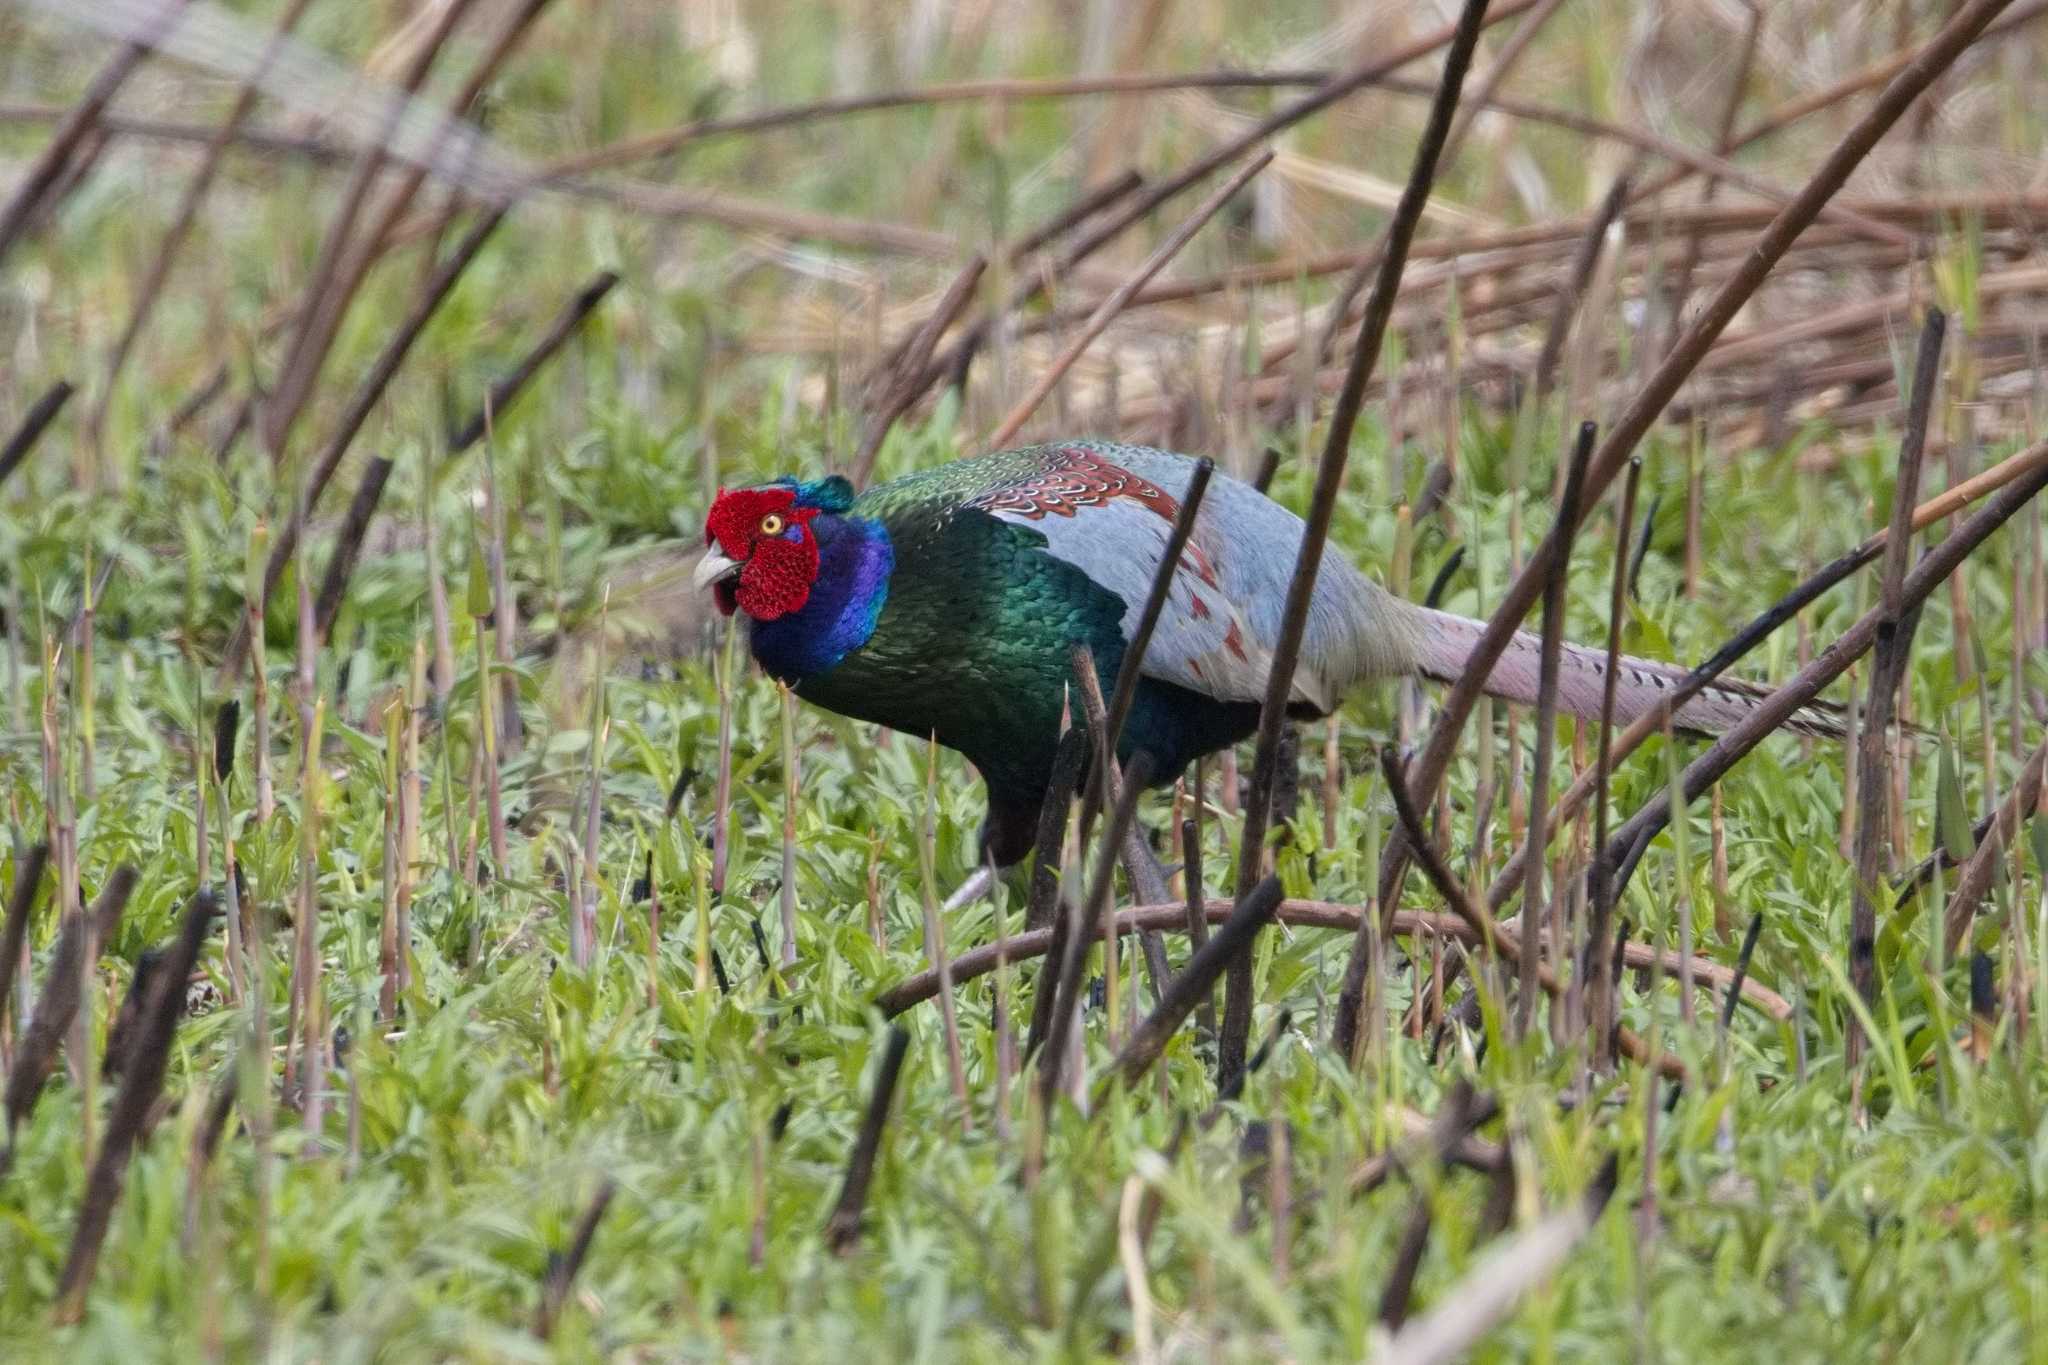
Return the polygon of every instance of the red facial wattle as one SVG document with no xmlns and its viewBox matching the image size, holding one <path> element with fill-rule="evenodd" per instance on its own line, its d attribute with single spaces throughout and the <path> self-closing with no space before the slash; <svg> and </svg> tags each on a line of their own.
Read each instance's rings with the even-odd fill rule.
<svg viewBox="0 0 2048 1365">
<path fill-rule="evenodd" d="M 810 526 L 819 509 L 797 506 L 794 489 L 769 487 L 721 491 L 706 518 L 706 541 L 741 567 L 737 576 L 713 584 L 714 599 L 722 613 L 729 615 L 737 608 L 764 622 L 800 610 L 808 600 L 818 570 L 819 550 Z"/>
</svg>

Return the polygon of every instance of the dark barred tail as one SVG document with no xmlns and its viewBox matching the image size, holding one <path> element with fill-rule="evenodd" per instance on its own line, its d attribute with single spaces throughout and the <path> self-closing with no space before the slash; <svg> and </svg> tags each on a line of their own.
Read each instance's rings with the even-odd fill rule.
<svg viewBox="0 0 2048 1365">
<path fill-rule="evenodd" d="M 1416 607 L 1416 672 L 1438 681 L 1451 682 L 1461 677 L 1485 626 L 1481 622 L 1443 612 Z M 1676 729 L 1712 735 L 1724 733 L 1756 711 L 1771 689 L 1726 676 L 1709 685 L 1680 708 L 1673 720 Z M 1625 726 L 1654 708 L 1685 679 L 1688 670 L 1623 654 L 1620 659 L 1614 707 L 1615 724 Z M 1561 712 L 1596 720 L 1602 708 L 1606 653 L 1566 641 L 1561 650 L 1556 703 Z M 1539 635 L 1519 631 L 1494 666 L 1485 688 L 1489 696 L 1532 706 L 1537 700 L 1541 643 Z M 1797 733 L 1833 738 L 1846 734 L 1842 707 L 1817 701 L 1795 711 L 1782 728 Z"/>
</svg>

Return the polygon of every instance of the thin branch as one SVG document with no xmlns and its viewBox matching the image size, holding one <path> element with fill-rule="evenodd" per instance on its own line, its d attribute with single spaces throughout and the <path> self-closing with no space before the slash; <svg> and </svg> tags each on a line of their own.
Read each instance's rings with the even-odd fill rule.
<svg viewBox="0 0 2048 1365">
<path fill-rule="evenodd" d="M 1064 945 L 1057 928 L 1040 928 L 1011 936 L 1001 944 L 988 943 L 953 957 L 950 966 L 956 987 L 997 970 L 1000 959 L 1015 963 L 1045 956 Z M 1276 908 L 1275 919 L 1289 927 L 1355 933 L 1363 906 L 1310 899 L 1286 899 Z M 1484 935 L 1455 914 L 1397 911 L 1388 932 L 1395 937 L 1435 937 L 1475 945 L 1484 944 Z M 1131 906 L 1115 913 L 1112 929 L 1121 937 L 1152 931 L 1186 932 L 1188 907 L 1180 902 Z M 924 1001 L 936 998 L 940 988 L 936 973 L 928 969 L 905 977 L 875 998 L 875 1008 L 892 1018 Z M 1625 943 L 1624 964 L 1629 970 L 1649 970 L 1654 964 L 1665 979 L 1675 979 L 1680 964 L 1677 952 L 1630 940 Z M 1743 1000 L 1778 1023 L 1791 1019 L 1792 1003 L 1750 978 L 1740 984 Z M 1702 956 L 1693 963 L 1695 979 L 1724 990 L 1734 977 L 1730 968 Z M 1200 909 L 1207 923 L 1222 923 L 1236 906 L 1233 900 L 1211 898 L 1201 903 Z M 1512 931 L 1501 927 L 1498 940 L 1515 939 Z"/>
<path fill-rule="evenodd" d="M 499 421 L 537 371 L 552 357 L 617 284 L 620 276 L 612 270 L 600 271 L 565 305 L 539 341 L 504 377 L 493 383 L 483 404 L 450 440 L 448 453 L 451 457 L 466 450 L 483 437 L 489 423 Z"/>
<path fill-rule="evenodd" d="M 1861 720 L 1855 849 L 1848 955 L 1850 981 L 1866 1006 L 1874 1004 L 1876 988 L 1876 904 L 1890 860 L 1890 821 L 1885 817 L 1892 789 L 1892 721 L 1909 660 L 1917 612 L 1904 609 L 1903 585 L 1912 542 L 1908 530 L 1919 487 L 1926 434 L 1937 380 L 1947 317 L 1939 310 L 1930 308 L 1924 321 L 1913 376 L 1913 389 L 1899 450 L 1892 512 L 1880 579 L 1880 608 L 1868 694 Z M 1865 1041 L 1860 1022 L 1851 1014 L 1845 1038 L 1846 1065 L 1853 1069 L 1862 1056 Z"/>
<path fill-rule="evenodd" d="M 840 1197 L 825 1227 L 827 1245 L 842 1255 L 850 1251 L 858 1241 L 874 1167 L 890 1111 L 891 1102 L 909 1041 L 909 1032 L 900 1026 L 891 1028 L 861 1126 L 849 1156 L 848 1166 Z"/>
<path fill-rule="evenodd" d="M 1260 719 L 1251 788 L 1244 812 L 1237 883 L 1240 895 L 1250 890 L 1262 868 L 1279 756 L 1279 742 L 1311 600 L 1366 387 L 1379 358 L 1413 237 L 1431 190 L 1438 161 L 1487 12 L 1487 0 L 1465 0 L 1444 60 L 1441 86 L 1416 153 L 1414 166 L 1387 231 L 1387 241 L 1319 463 L 1315 488 L 1272 655 Z M 1225 1015 L 1218 1059 L 1219 1074 L 1226 1077 L 1242 1067 L 1249 1028 L 1250 978 L 1242 963 L 1227 982 Z M 1347 1039 L 1354 1036 L 1344 1023 L 1340 1004 L 1339 1034 Z M 1363 943 L 1354 946 L 1353 967 L 1364 958 Z"/>
</svg>

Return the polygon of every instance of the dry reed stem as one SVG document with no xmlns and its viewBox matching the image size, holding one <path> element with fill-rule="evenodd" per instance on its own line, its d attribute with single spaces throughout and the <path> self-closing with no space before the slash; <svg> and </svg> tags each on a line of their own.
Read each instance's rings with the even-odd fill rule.
<svg viewBox="0 0 2048 1365">
<path fill-rule="evenodd" d="M 1486 0 L 1465 0 L 1446 52 L 1441 82 L 1401 198 L 1386 232 L 1386 244 L 1318 465 L 1314 491 L 1272 654 L 1260 718 L 1250 794 L 1243 817 L 1237 883 L 1238 895 L 1247 895 L 1260 876 L 1277 772 L 1281 732 L 1305 630 L 1309 607 L 1368 380 L 1377 364 L 1412 241 L 1433 184 L 1438 161 L 1488 9 Z M 1249 958 L 1239 958 L 1229 974 L 1218 1054 L 1218 1075 L 1227 1078 L 1243 1068 L 1249 1036 L 1252 984 Z"/>
<path fill-rule="evenodd" d="M 1064 944 L 1058 928 L 1039 928 L 1012 935 L 1001 947 L 990 943 L 953 956 L 950 970 L 957 987 L 996 970 L 1000 956 L 1013 963 L 1050 955 Z M 1355 933 L 1365 906 L 1309 899 L 1284 899 L 1277 907 L 1274 918 L 1290 927 Z M 1398 910 L 1388 932 L 1402 938 L 1436 937 L 1471 945 L 1483 944 L 1485 936 L 1456 914 Z M 1177 902 L 1126 907 L 1115 913 L 1113 929 L 1121 937 L 1149 931 L 1186 932 L 1187 906 Z M 936 996 L 940 989 L 936 974 L 928 970 L 907 976 L 876 997 L 875 1007 L 890 1018 Z M 1675 976 L 1678 966 L 1677 952 L 1630 940 L 1625 944 L 1624 965 L 1628 970 L 1646 970 L 1655 962 L 1667 976 Z M 1742 999 L 1778 1023 L 1791 1019 L 1792 1003 L 1750 978 L 1741 984 Z M 1701 957 L 1692 966 L 1697 980 L 1721 990 L 1733 980 L 1731 968 Z M 1236 904 L 1233 900 L 1210 898 L 1200 906 L 1206 923 L 1222 923 Z M 1516 938 L 1510 929 L 1499 928 L 1499 939 Z"/>
</svg>

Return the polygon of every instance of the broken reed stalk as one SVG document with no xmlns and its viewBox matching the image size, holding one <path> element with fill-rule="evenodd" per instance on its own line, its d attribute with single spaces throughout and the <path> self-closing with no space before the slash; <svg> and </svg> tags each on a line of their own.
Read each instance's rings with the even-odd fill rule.
<svg viewBox="0 0 2048 1365">
<path fill-rule="evenodd" d="M 1594 772 L 1594 848 L 1605 846 L 1610 816 L 1609 783 L 1613 765 L 1612 728 L 1618 681 L 1622 622 L 1626 608 L 1630 539 L 1643 462 L 1639 455 L 1630 460 L 1616 524 L 1616 545 L 1611 578 L 1608 630 Z M 1612 906 L 1607 868 L 1597 865 L 1590 888 L 1586 938 L 1576 975 L 1586 980 L 1583 998 L 1585 1021 L 1594 1032 L 1593 1064 L 1603 1068 L 1612 1062 L 1605 1049 L 1611 1026 L 1613 984 L 1607 972 Z M 1558 817 L 1560 827 L 1571 819 L 1561 798 Z"/>
<path fill-rule="evenodd" d="M 550 1259 L 533 1325 L 533 1334 L 541 1341 L 551 1340 L 562 1309 L 566 1304 L 575 1280 L 594 1240 L 595 1233 L 616 1192 L 616 1183 L 608 1177 L 603 1180 L 576 1222 L 567 1251 Z"/>
<path fill-rule="evenodd" d="M 141 284 L 136 288 L 134 304 L 119 339 L 110 351 L 98 403 L 91 424 L 95 431 L 101 429 L 119 377 L 134 344 L 148 324 L 177 256 L 218 173 L 225 153 L 254 109 L 264 79 L 310 4 L 310 0 L 288 0 L 252 72 L 240 84 L 233 105 L 206 145 L 200 165 L 188 183 Z M 224 364 L 220 372 L 223 384 L 228 373 Z M 179 424 L 174 416 L 172 430 Z"/>
<path fill-rule="evenodd" d="M 1868 693 L 1861 718 L 1857 805 L 1848 959 L 1851 984 L 1867 1007 L 1874 1007 L 1876 987 L 1876 907 L 1891 862 L 1890 821 L 1885 817 L 1892 786 L 1893 757 L 1892 728 L 1899 692 L 1905 679 L 1918 612 L 1906 610 L 1901 596 L 1912 541 L 1908 531 L 1919 488 L 1927 428 L 1937 384 L 1946 320 L 1940 309 L 1929 309 L 1923 325 L 1912 380 L 1913 387 L 1899 450 L 1892 511 L 1880 580 L 1880 606 Z M 1856 1071 L 1866 1043 L 1860 1021 L 1852 1012 L 1845 1026 L 1845 1066 Z"/>
<path fill-rule="evenodd" d="M 1471 899 L 1425 834 L 1425 829 L 1400 766 L 1397 748 L 1390 744 L 1382 747 L 1381 768 L 1397 812 L 1398 828 L 1414 840 L 1415 854 L 1427 877 L 1463 922 L 1474 932 L 1487 955 L 1498 951 L 1527 976 L 1533 974 L 1540 989 L 1557 1000 L 1566 990 L 1552 966 L 1541 961 L 1542 926 L 1531 915 L 1526 938 L 1500 930 L 1485 907 Z M 1673 1054 L 1658 1051 L 1625 1029 L 1616 1030 L 1618 1045 L 1634 1060 L 1679 1080 L 1687 1075 L 1683 1061 Z M 1365 915 L 1360 922 L 1361 934 L 1372 918 Z"/>
<path fill-rule="evenodd" d="M 1021 235 L 1007 247 L 1007 257 L 1013 265 L 1022 265 L 1027 257 L 1143 186 L 1145 179 L 1135 168 L 1127 168 L 1120 174 L 1089 190 L 1036 228 Z"/>
<path fill-rule="evenodd" d="M 1052 1009 L 1044 1047 L 1040 1054 L 1040 1111 L 1049 1114 L 1054 1100 L 1061 1090 L 1069 1040 L 1080 1016 L 1083 968 L 1088 948 L 1110 922 L 1108 901 L 1119 844 L 1133 817 L 1137 800 L 1150 766 L 1149 756 L 1142 752 L 1135 756 L 1124 782 L 1102 842 L 1085 900 L 1069 909 L 1064 949 L 1055 983 Z M 1105 978 L 1114 984 L 1116 976 L 1112 958 L 1105 963 Z M 1115 997 L 1112 993 L 1109 1010 L 1112 1029 L 1115 1021 Z M 1105 941 L 1113 945 L 1113 935 Z"/>
<path fill-rule="evenodd" d="M 1013 964 L 1039 957 L 1051 957 L 1065 945 L 1059 928 L 1043 928 L 1013 935 L 1002 945 L 987 944 L 953 956 L 949 967 L 956 987 L 996 970 L 1000 960 Z M 1355 933 L 1363 908 L 1358 905 L 1314 900 L 1284 899 L 1275 911 L 1276 920 L 1291 927 Z M 1486 936 L 1457 914 L 1399 911 L 1387 931 L 1392 937 L 1453 939 L 1467 945 L 1484 945 Z M 1176 901 L 1129 907 L 1117 912 L 1110 927 L 1119 937 L 1154 930 L 1185 932 L 1188 908 Z M 928 969 L 904 978 L 875 998 L 874 1007 L 891 1018 L 940 993 L 936 974 Z M 1665 978 L 1675 980 L 1680 965 L 1675 951 L 1627 939 L 1621 961 L 1627 970 L 1646 971 L 1655 965 Z M 1752 979 L 1741 982 L 1742 999 L 1778 1023 L 1793 1018 L 1793 1005 L 1775 992 Z M 1695 980 L 1725 991 L 1734 977 L 1729 967 L 1702 956 L 1692 964 Z M 1236 906 L 1233 900 L 1209 899 L 1200 907 L 1206 923 L 1222 923 Z M 1497 939 L 1516 938 L 1511 929 L 1497 928 Z"/>
<path fill-rule="evenodd" d="M 403 769 L 402 751 L 405 703 L 403 690 L 397 691 L 386 701 L 381 719 L 384 738 L 382 904 L 379 932 L 379 965 L 378 1020 L 388 1027 L 397 1019 L 399 938 L 398 909 L 402 851 Z"/>
<path fill-rule="evenodd" d="M 1142 751 L 1134 755 L 1129 772 L 1118 763 L 1092 651 L 1085 643 L 1076 643 L 1071 649 L 1074 690 L 1081 700 L 1092 753 L 1104 755 L 1103 766 L 1092 773 L 1091 791 L 1084 796 L 1079 832 L 1084 841 L 1088 836 L 1094 814 L 1100 804 L 1119 805 L 1128 786 L 1135 801 L 1150 778 L 1150 755 Z M 1166 890 L 1134 821 L 1123 826 L 1114 850 L 1121 859 L 1136 894 L 1149 901 L 1165 900 Z M 1148 935 L 1140 942 L 1156 1002 L 1162 995 L 1170 973 L 1162 944 L 1157 935 Z M 1106 949 L 1106 969 L 1112 1003 L 1117 997 L 1114 945 Z M 1116 1012 L 1111 1008 L 1112 1034 Z"/>
<path fill-rule="evenodd" d="M 297 583 L 299 624 L 298 705 L 301 726 L 300 849 L 292 994 L 299 1030 L 287 1029 L 287 1083 L 294 1077 L 290 1063 L 293 1045 L 299 1046 L 298 1093 L 309 1153 L 315 1150 L 323 1129 L 326 1042 L 322 957 L 318 921 L 318 865 L 322 833 L 322 751 L 326 699 L 317 686 L 315 633 L 312 618 L 312 601 L 302 553 Z"/>
<path fill-rule="evenodd" d="M 1127 1041 L 1096 1089 L 1092 1108 L 1099 1111 L 1117 1083 L 1132 1090 L 1156 1061 L 1175 1031 L 1200 1003 L 1211 998 L 1216 981 L 1231 962 L 1252 952 L 1258 933 L 1272 920 L 1284 896 L 1279 878 L 1269 875 L 1235 905 L 1219 931 L 1197 950 L 1185 968 L 1169 982 L 1162 1000 Z"/>
<path fill-rule="evenodd" d="M 869 1101 L 849 1159 L 841 1194 L 825 1226 L 826 1243 L 831 1250 L 842 1255 L 851 1251 L 858 1242 L 866 1203 L 893 1096 L 909 1041 L 908 1030 L 892 1025 L 870 1094 Z"/>
<path fill-rule="evenodd" d="M 1886 131 L 2012 0 L 1970 0 L 1900 71 L 1861 119 L 1845 134 L 1794 200 L 1778 211 L 1736 268 L 1613 422 L 1590 464 L 1585 497 L 1598 500 L 1714 341 Z M 1559 539 L 1554 530 L 1536 547 L 1511 583 L 1467 661 L 1466 671 L 1444 700 L 1440 716 L 1412 767 L 1413 784 L 1426 801 L 1434 799 L 1463 729 L 1493 667 L 1536 600 L 1558 557 Z M 1404 840 L 1394 839 L 1383 852 L 1376 899 L 1387 909 L 1394 907 L 1409 854 Z M 1338 1045 L 1347 1049 L 1354 1036 L 1340 1011 Z"/>
<path fill-rule="evenodd" d="M 1054 923 L 1062 870 L 1060 862 L 1071 805 L 1083 770 L 1093 750 L 1086 727 L 1072 727 L 1061 738 L 1056 750 L 1046 797 L 1041 806 L 1034 847 L 1031 879 L 1028 886 L 1026 929 L 1044 928 Z"/>
<path fill-rule="evenodd" d="M 1978 906 L 1991 889 L 2024 821 L 2038 807 L 2048 767 L 2048 739 L 2044 739 L 2024 765 L 2018 779 L 1998 808 L 1961 871 L 1944 911 L 1944 942 L 1947 956 L 1953 958 L 1959 951 Z M 2038 821 L 2044 817 L 2036 813 L 2030 817 Z"/>
<path fill-rule="evenodd" d="M 619 281 L 618 273 L 605 269 L 594 276 L 563 307 L 541 338 L 504 376 L 492 383 L 481 408 L 451 435 L 447 452 L 450 458 L 465 451 L 484 437 L 489 421 L 501 418 L 534 376 L 590 316 Z"/>
<path fill-rule="evenodd" d="M 1717 1024 L 1717 1052 L 1724 1046 L 1731 1027 L 1743 984 L 1746 980 L 1750 964 L 1763 927 L 1763 913 L 1759 911 L 1753 914 L 1745 932 L 1736 960 L 1733 979 L 1725 993 Z"/>
<path fill-rule="evenodd" d="M 147 57 L 163 34 L 178 21 L 184 0 L 174 0 L 160 9 L 149 25 L 128 42 L 102 67 L 53 133 L 4 204 L 0 204 L 0 262 L 4 262 L 13 247 L 45 208 L 46 203 L 98 129 L 100 118 L 122 86 Z"/>
<path fill-rule="evenodd" d="M 0 1168 L 10 1160 L 16 1133 L 30 1116 L 58 1062 L 58 1051 L 79 1015 L 97 958 L 117 926 L 138 880 L 135 868 L 126 864 L 117 867 L 90 911 L 65 915 L 32 1018 L 19 1043 L 5 1089 L 7 1155 L 0 1158 Z M 89 1068 L 90 1060 L 81 1054 L 76 1065 Z"/>
<path fill-rule="evenodd" d="M 1261 712 L 1250 793 L 1243 815 L 1237 885 L 1238 895 L 1247 895 L 1261 875 L 1280 755 L 1280 740 L 1306 626 L 1308 610 L 1347 465 L 1352 435 L 1390 322 L 1408 252 L 1433 184 L 1436 167 L 1488 9 L 1487 0 L 1465 0 L 1445 54 L 1441 81 L 1404 190 L 1386 232 L 1386 244 L 1320 458 L 1309 511 L 1273 650 Z M 1250 958 L 1238 958 L 1229 972 L 1217 1063 L 1219 1077 L 1226 1079 L 1243 1068 L 1249 1039 L 1252 983 Z M 1510 4 L 1495 16 L 1524 7 Z M 1364 952 L 1354 951 L 1362 970 Z"/>
<path fill-rule="evenodd" d="M 186 985 L 206 937 L 216 907 L 210 891 L 202 890 L 186 908 L 177 938 L 160 963 L 144 1010 L 143 1024 L 125 1061 L 106 1131 L 81 1202 L 79 1216 L 59 1280 L 53 1314 L 59 1323 L 79 1322 L 129 1160 L 163 1084 L 170 1047 L 183 1009 Z"/>
<path fill-rule="evenodd" d="M 48 863 L 50 846 L 39 841 L 17 855 L 4 925 L 0 925 L 0 1019 L 6 1019 L 11 994 L 22 966 L 30 919 Z"/>
<path fill-rule="evenodd" d="M 1518 1036 L 1526 1036 L 1534 1025 L 1537 990 L 1536 971 L 1544 925 L 1538 917 L 1545 902 L 1543 895 L 1544 852 L 1548 846 L 1546 822 L 1550 798 L 1550 775 L 1556 732 L 1556 699 L 1563 643 L 1565 599 L 1571 546 L 1578 522 L 1586 468 L 1597 433 L 1596 423 L 1582 422 L 1559 502 L 1554 534 L 1561 537 L 1559 568 L 1547 581 L 1543 601 L 1533 765 L 1530 776 L 1528 843 L 1534 854 L 1526 862 L 1524 895 L 1526 934 L 1531 949 L 1520 960 L 1520 988 L 1514 1017 Z M 1552 913 L 1562 913 L 1562 897 Z M 1397 776 L 1389 769 L 1390 782 Z"/>
<path fill-rule="evenodd" d="M 42 394 L 23 417 L 18 427 L 0 450 L 0 485 L 4 485 L 6 481 L 25 460 L 74 392 L 74 387 L 70 381 L 60 379 Z"/>
<path fill-rule="evenodd" d="M 927 955 L 941 984 L 940 1003 L 949 1077 L 959 1109 L 963 1133 L 973 1132 L 971 1101 L 967 1084 L 944 929 L 937 901 L 935 863 L 938 743 L 934 735 L 928 741 L 924 808 L 918 838 L 921 901 Z"/>
<path fill-rule="evenodd" d="M 370 460 L 336 537 L 335 546 L 325 569 L 315 605 L 316 636 L 321 648 L 326 646 L 349 579 L 355 567 L 363 540 L 394 465 L 392 461 L 377 455 Z"/>
<path fill-rule="evenodd" d="M 512 671 L 515 658 L 518 623 L 518 597 L 511 589 L 506 551 L 506 519 L 504 503 L 499 488 L 492 405 L 488 394 L 482 412 L 484 431 L 481 467 L 493 602 L 492 625 L 493 646 L 502 684 L 497 702 L 498 741 L 501 752 L 518 752 L 523 736 L 519 710 L 519 688 Z"/>
<path fill-rule="evenodd" d="M 881 387 L 865 422 L 860 443 L 849 465 L 849 477 L 856 488 L 864 487 L 889 431 L 928 386 L 921 379 L 928 369 L 939 339 L 973 300 L 988 263 L 986 257 L 978 253 L 967 262 L 946 289 L 936 307 L 905 344 L 893 368 L 875 381 Z"/>
<path fill-rule="evenodd" d="M 711 866 L 708 875 L 708 893 L 714 899 L 722 897 L 725 891 L 728 861 L 732 787 L 734 696 L 737 672 L 736 653 L 739 621 L 728 619 L 723 646 L 714 656 L 714 677 L 719 699 L 717 770 L 714 792 Z"/>
<path fill-rule="evenodd" d="M 1810 666 L 1762 699 L 1755 710 L 1719 738 L 1687 767 L 1683 775 L 1683 799 L 1689 803 L 1709 788 L 1757 744 L 1837 678 L 1873 645 L 1884 609 L 1881 604 L 1864 615 L 1818 655 Z M 1901 614 L 1917 608 L 1975 548 L 2048 485 L 2048 465 L 2042 465 L 2003 488 L 1917 562 L 1904 579 L 1900 600 Z M 1618 896 L 1649 843 L 1671 818 L 1673 802 L 1660 793 L 1645 804 L 1618 830 L 1598 856 L 1610 860 L 1616 869 L 1614 894 Z"/>
<path fill-rule="evenodd" d="M 1039 932 L 1045 936 L 1048 966 L 1039 973 L 1023 1056 L 1026 1061 L 1039 1054 L 1048 1036 L 1056 1000 L 1059 964 L 1063 963 L 1071 917 L 1059 912 L 1062 852 L 1074 794 L 1091 749 L 1086 729 L 1074 726 L 1062 737 L 1054 758 L 1051 781 L 1040 812 L 1026 915 L 1026 933 Z"/>
<path fill-rule="evenodd" d="M 1412 1162 L 1403 1163 L 1412 1184 L 1416 1185 L 1414 1203 L 1381 1295 L 1377 1319 L 1390 1331 L 1398 1331 L 1407 1318 L 1415 1279 L 1426 1246 L 1433 1219 L 1432 1190 L 1418 1179 Z M 1475 1093 L 1470 1080 L 1461 1077 L 1454 1083 L 1437 1114 L 1427 1146 L 1438 1168 L 1448 1160 L 1451 1151 L 1474 1127 Z"/>
<path fill-rule="evenodd" d="M 1191 952 L 1198 954 L 1208 941 L 1207 923 L 1204 908 L 1206 897 L 1200 823 L 1196 818 L 1182 820 L 1181 831 L 1183 858 L 1182 872 L 1186 902 L 1186 923 Z M 1217 1023 L 1212 989 L 1203 995 L 1196 1007 L 1198 1025 L 1204 1034 L 1212 1038 L 1216 1035 Z"/>
<path fill-rule="evenodd" d="M 305 481 L 302 504 L 281 530 L 263 572 L 264 597 L 273 591 L 296 550 L 305 522 L 353 441 L 426 326 L 504 216 L 504 208 L 486 210 L 429 281 L 406 318 L 394 332 L 350 398 L 336 426 L 311 467 Z M 247 622 L 243 623 L 223 653 L 222 679 L 232 679 L 241 669 L 250 647 Z"/>
<path fill-rule="evenodd" d="M 1086 323 L 1045 369 L 1029 391 L 1013 407 L 984 443 L 985 450 L 1002 449 L 1020 430 L 1090 344 L 1110 325 L 1135 294 L 1175 257 L 1204 225 L 1230 201 L 1246 184 L 1275 158 L 1269 149 L 1256 156 L 1198 206 L 1115 291 L 1102 300 Z"/>
<path fill-rule="evenodd" d="M 1524 1228 L 1485 1256 L 1428 1313 L 1410 1322 L 1394 1335 L 1378 1358 L 1389 1365 L 1441 1365 L 1464 1358 L 1493 1328 L 1508 1317 L 1522 1297 L 1549 1278 L 1597 1222 L 1617 1187 L 1618 1157 L 1610 1153 L 1583 1195 Z"/>
<path fill-rule="evenodd" d="M 778 898 L 782 933 L 780 956 L 783 967 L 793 966 L 797 960 L 796 859 L 795 855 L 800 756 L 796 741 L 796 697 L 792 689 L 785 685 L 779 686 L 784 807 L 781 834 L 781 881 Z"/>
</svg>

